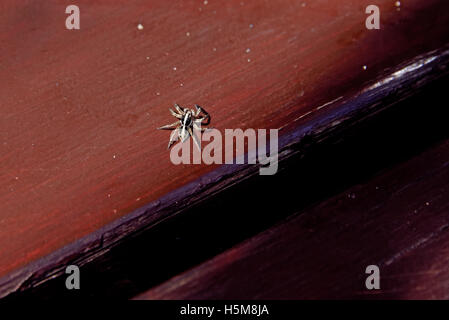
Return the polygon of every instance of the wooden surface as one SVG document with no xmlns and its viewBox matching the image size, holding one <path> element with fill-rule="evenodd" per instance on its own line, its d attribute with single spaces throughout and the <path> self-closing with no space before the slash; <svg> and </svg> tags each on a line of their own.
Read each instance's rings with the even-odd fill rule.
<svg viewBox="0 0 449 320">
<path fill-rule="evenodd" d="M 449 51 L 415 59 L 393 73 L 402 75 L 389 79 L 340 106 L 338 116 L 333 112 L 308 122 L 308 130 L 301 129 L 286 141 L 283 136 L 281 153 L 289 156 L 280 158 L 278 174 L 270 178 L 270 189 L 265 184 L 266 177 L 251 173 L 250 166 L 231 175 L 218 171 L 222 177 L 217 190 L 217 182 L 207 191 L 196 189 L 206 199 L 192 202 L 179 214 L 141 231 L 136 229 L 139 224 L 145 224 L 145 212 L 107 232 L 100 246 L 93 236 L 104 234 L 103 229 L 83 240 L 84 247 L 79 244 L 70 246 L 35 265 L 33 276 L 26 279 L 8 300 L 20 299 L 81 298 L 93 297 L 114 298 L 130 298 L 203 262 L 295 213 L 308 215 L 308 208 L 320 202 L 325 203 L 336 194 L 348 194 L 348 198 L 355 199 L 356 195 L 347 189 L 356 184 L 371 185 L 385 168 L 391 168 L 389 176 L 396 185 L 410 185 L 409 175 L 404 175 L 401 163 L 424 153 L 429 155 L 429 161 L 420 161 L 430 166 L 415 166 L 415 176 L 426 177 L 426 172 L 435 170 L 434 155 L 440 158 L 446 155 L 425 151 L 449 138 L 445 105 L 440 102 L 445 101 L 448 82 Z M 298 297 L 295 286 L 299 280 L 317 288 L 308 293 L 307 287 L 302 293 L 304 297 L 329 297 L 329 290 L 322 284 L 311 281 L 308 272 L 295 275 L 292 287 L 288 282 L 279 283 L 274 291 L 266 288 L 273 295 Z M 360 272 L 352 273 L 335 265 L 335 256 L 315 253 L 334 267 L 332 271 L 337 288 L 333 289 L 340 297 L 354 295 L 344 283 L 360 283 Z M 259 268 L 249 268 L 244 272 L 276 281 L 278 269 L 270 267 L 260 275 L 257 271 L 286 253 L 280 245 L 267 263 L 265 256 L 246 251 L 239 256 L 240 260 L 248 259 Z M 230 297 L 241 291 L 238 285 L 242 283 L 248 299 L 266 294 L 265 290 L 249 292 L 244 282 L 233 282 L 231 286 L 222 287 L 212 279 L 202 276 L 195 291 L 211 285 L 219 289 L 208 293 L 210 298 L 219 295 Z M 345 260 L 352 265 L 361 265 L 377 255 L 379 242 L 366 242 L 364 254 L 354 253 L 352 247 L 343 247 L 337 261 Z M 428 236 L 428 230 L 424 228 L 418 230 L 408 229 L 396 236 L 407 239 L 398 246 L 390 246 L 381 253 L 386 256 L 404 255 L 401 250 Z M 83 281 L 82 290 L 65 291 L 63 267 L 73 263 L 81 266 Z M 344 217 L 347 226 L 360 224 L 360 209 L 369 211 L 376 193 L 370 193 Z M 322 213 L 312 219 L 320 232 L 313 233 L 308 243 L 315 243 L 314 234 L 325 234 L 335 235 L 331 224 L 327 224 L 328 214 Z M 226 260 L 214 259 L 213 268 L 222 270 L 220 277 L 238 279 L 242 275 L 227 267 Z M 170 282 L 170 290 L 181 296 L 190 296 L 192 289 L 183 285 L 183 275 Z M 433 206 L 427 223 L 433 226 L 438 225 L 438 220 L 445 208 L 444 201 Z M 445 186 L 431 183 L 423 186 L 429 199 L 440 198 Z M 388 210 L 409 207 L 408 197 L 415 197 L 408 194 L 394 199 Z M 126 230 L 130 236 L 124 237 L 113 246 L 107 238 Z M 362 223 L 385 224 L 380 214 L 369 220 L 364 218 Z M 399 218 L 405 225 L 416 213 L 410 211 Z M 420 288 L 430 293 L 428 281 L 421 284 Z M 436 232 L 435 241 L 444 238 L 445 232 Z M 359 231 L 354 227 L 354 235 L 347 235 L 345 239 L 358 236 Z M 78 253 L 90 242 L 86 255 Z M 395 291 L 409 290 L 399 283 Z M 422 261 L 418 252 L 412 260 Z M 214 175 L 207 175 L 207 179 L 214 181 Z M 166 205 L 163 199 L 158 209 Z M 294 240 L 286 248 L 295 246 Z M 444 291 L 444 281 L 439 289 Z M 332 126 L 337 121 L 343 124 Z"/>
<path fill-rule="evenodd" d="M 442 46 L 449 41 L 447 1 L 409 1 L 398 10 L 392 1 L 378 1 L 382 11 L 382 31 L 365 30 L 365 8 L 369 1 L 344 0 L 337 3 L 322 0 L 311 3 L 294 1 L 247 2 L 231 1 L 220 3 L 150 1 L 78 2 L 81 10 L 81 31 L 69 31 L 64 28 L 66 1 L 23 1 L 19 3 L 11 0 L 0 4 L 0 20 L 4 26 L 0 31 L 0 129 L 1 166 L 0 177 L 0 276 L 4 276 L 3 293 L 8 292 L 36 273 L 45 262 L 39 260 L 90 234 L 147 205 L 154 208 L 161 197 L 173 194 L 182 199 L 190 195 L 175 191 L 216 168 L 205 166 L 173 166 L 166 148 L 168 134 L 154 129 L 172 120 L 166 109 L 175 102 L 188 106 L 198 102 L 210 112 L 214 128 L 282 128 L 283 136 L 308 120 L 301 115 L 317 113 L 317 107 L 352 95 L 375 79 L 386 75 L 398 64 Z M 116 233 L 103 233 L 99 239 L 100 245 L 121 237 Z M 174 212 L 167 209 L 165 215 L 146 217 L 146 224 L 154 223 Z M 35 269 L 23 273 L 20 269 L 35 261 Z M 7 282 L 20 273 L 19 282 Z M 137 23 L 142 23 L 144 30 L 137 30 Z"/>
<path fill-rule="evenodd" d="M 447 299 L 449 295 L 447 284 L 449 277 L 447 265 L 449 195 L 449 132 L 445 99 L 449 79 L 446 78 L 369 121 L 342 132 L 329 141 L 320 143 L 321 151 L 308 152 L 303 160 L 294 159 L 299 168 L 289 165 L 279 187 L 281 194 L 278 205 L 257 210 L 257 216 L 277 215 L 295 208 L 302 208 L 284 221 L 252 238 L 142 294 L 136 299 L 276 299 Z M 365 287 L 365 268 L 372 264 L 380 266 L 381 291 L 368 291 Z M 315 202 L 313 196 L 345 185 L 335 196 L 326 196 Z M 296 189 L 289 194 L 289 186 L 293 181 Z"/>
<path fill-rule="evenodd" d="M 240 299 L 344 299 L 350 298 L 383 299 L 449 299 L 448 283 L 449 278 L 448 265 L 449 232 L 449 139 L 416 157 L 383 173 L 368 182 L 352 187 L 343 193 L 305 211 L 210 260 L 137 297 L 137 299 Z M 370 265 L 376 265 L 380 268 L 381 290 L 368 291 L 365 286 L 365 268 Z"/>
</svg>

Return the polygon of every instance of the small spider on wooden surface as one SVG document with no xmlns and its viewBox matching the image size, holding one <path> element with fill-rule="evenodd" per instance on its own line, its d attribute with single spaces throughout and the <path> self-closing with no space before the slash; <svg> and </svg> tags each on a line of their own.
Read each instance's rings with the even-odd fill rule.
<svg viewBox="0 0 449 320">
<path fill-rule="evenodd" d="M 204 109 L 199 106 L 195 104 L 196 111 L 192 109 L 187 108 L 183 108 L 177 104 L 174 104 L 175 111 L 169 108 L 170 113 L 179 120 L 171 124 L 163 126 L 158 128 L 160 130 L 173 130 L 170 136 L 170 139 L 168 145 L 168 149 L 179 139 L 183 142 L 187 140 L 191 135 L 199 150 L 201 150 L 200 142 L 194 132 L 194 130 L 198 130 L 204 132 L 207 128 L 201 128 L 202 125 L 208 125 L 210 122 L 210 116 Z"/>
</svg>

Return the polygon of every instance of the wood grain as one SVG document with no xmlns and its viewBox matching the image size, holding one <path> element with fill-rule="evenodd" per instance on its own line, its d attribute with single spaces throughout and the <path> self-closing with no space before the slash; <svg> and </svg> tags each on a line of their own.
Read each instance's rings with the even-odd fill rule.
<svg viewBox="0 0 449 320">
<path fill-rule="evenodd" d="M 112 225 L 99 230 L 82 239 L 23 269 L 24 274 L 30 273 L 7 300 L 22 299 L 77 298 L 88 297 L 129 298 L 220 253 L 224 250 L 264 230 L 284 218 L 343 191 L 352 185 L 364 182 L 381 170 L 395 165 L 422 152 L 439 141 L 449 138 L 445 108 L 441 103 L 446 97 L 448 77 L 443 77 L 449 69 L 449 51 L 431 53 L 413 60 L 385 79 L 339 107 L 310 120 L 291 135 L 284 135 L 279 142 L 282 147 L 278 173 L 269 179 L 270 188 L 265 184 L 266 177 L 257 175 L 257 169 L 252 166 L 239 166 L 239 171 L 223 171 L 228 167 L 223 167 L 193 183 L 175 196 L 163 197 L 158 206 L 145 207 Z M 83 290 L 65 290 L 64 267 L 69 264 L 80 265 L 83 278 Z M 182 213 L 155 223 L 150 217 L 161 217 L 178 210 Z M 23 279 L 20 275 L 9 279 L 9 283 Z M 411 241 L 422 236 L 418 233 L 410 237 Z M 388 255 L 398 254 L 394 247 Z M 356 215 L 347 219 L 358 219 Z"/>
<path fill-rule="evenodd" d="M 394 167 L 365 183 L 353 187 L 340 194 L 306 210 L 255 237 L 137 297 L 137 299 L 345 299 L 351 298 L 366 299 L 447 299 L 449 295 L 447 284 L 449 279 L 448 265 L 449 227 L 449 140 L 447 140 L 403 164 Z M 376 265 L 380 268 L 381 290 L 367 290 L 365 286 L 365 268 L 370 265 Z"/>
<path fill-rule="evenodd" d="M 303 115 L 318 113 L 316 108 L 341 97 L 353 95 L 373 81 L 387 75 L 393 67 L 418 55 L 443 46 L 449 39 L 447 1 L 410 1 L 398 11 L 391 1 L 379 1 L 382 11 L 382 32 L 367 31 L 364 26 L 366 1 L 345 0 L 334 3 L 322 0 L 313 2 L 281 1 L 247 2 L 236 1 L 200 3 L 195 2 L 137 1 L 78 1 L 81 11 L 81 31 L 69 31 L 64 28 L 66 1 L 7 1 L 1 3 L 0 58 L 0 149 L 0 273 L 3 293 L 16 289 L 29 278 L 43 276 L 38 272 L 48 264 L 43 258 L 53 254 L 51 261 L 61 261 L 76 253 L 66 246 L 77 242 L 78 253 L 91 251 L 114 242 L 135 229 L 128 226 L 110 233 L 115 227 L 134 218 L 144 216 L 141 227 L 151 225 L 183 209 L 169 206 L 157 215 L 154 210 L 166 199 L 183 199 L 188 204 L 197 187 L 188 184 L 217 168 L 213 166 L 174 166 L 170 161 L 166 147 L 168 135 L 155 129 L 171 120 L 167 108 L 175 102 L 188 106 L 198 102 L 212 114 L 212 125 L 216 128 L 283 128 L 282 135 L 292 132 L 309 118 Z M 227 174 L 234 174 L 236 168 L 226 168 L 216 174 L 216 180 Z M 137 23 L 143 23 L 144 30 L 136 30 Z M 92 238 L 84 238 L 98 229 Z M 210 177 L 200 183 L 206 186 Z M 22 268 L 33 262 L 32 268 Z"/>
</svg>

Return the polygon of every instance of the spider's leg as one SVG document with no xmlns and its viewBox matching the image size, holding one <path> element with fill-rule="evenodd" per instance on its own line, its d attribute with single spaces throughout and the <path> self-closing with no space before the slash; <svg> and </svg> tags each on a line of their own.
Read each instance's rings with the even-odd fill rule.
<svg viewBox="0 0 449 320">
<path fill-rule="evenodd" d="M 176 110 L 177 110 L 179 114 L 184 115 L 185 113 L 185 112 L 182 107 L 181 107 L 177 104 L 175 102 L 174 106 Z"/>
<path fill-rule="evenodd" d="M 197 123 L 200 122 L 203 124 L 204 125 L 208 125 L 210 122 L 210 116 L 208 112 L 201 107 L 197 105 L 195 105 L 197 111 L 195 115 Z M 200 118 L 197 118 L 201 115 L 204 115 Z M 204 122 L 206 123 L 202 123 L 202 122 L 206 121 Z"/>
<path fill-rule="evenodd" d="M 170 108 L 169 109 L 170 113 L 175 117 L 179 119 L 182 119 L 183 116 L 182 115 L 177 113 Z"/>
<path fill-rule="evenodd" d="M 210 117 L 208 114 L 204 116 L 205 117 L 195 119 L 194 122 L 198 124 L 207 125 L 210 123 Z"/>
<path fill-rule="evenodd" d="M 203 108 L 198 105 L 195 104 L 196 111 L 195 116 L 198 117 L 201 115 L 199 114 L 203 114 L 204 117 L 208 117 L 209 115 L 209 113 Z"/>
<path fill-rule="evenodd" d="M 179 125 L 179 121 L 176 122 L 168 125 L 163 126 L 158 128 L 158 130 L 171 130 L 176 129 Z"/>
<path fill-rule="evenodd" d="M 193 126 L 195 130 L 200 130 L 198 131 L 204 132 L 209 129 L 211 128 L 202 128 L 201 125 L 194 122 L 193 125 Z"/>
<path fill-rule="evenodd" d="M 201 145 L 196 135 L 192 130 L 193 129 L 189 127 L 188 129 L 189 133 L 192 137 L 199 151 L 200 150 L 201 152 Z"/>
<path fill-rule="evenodd" d="M 200 114 L 202 110 L 202 108 L 196 104 L 195 105 L 196 110 L 195 117 L 198 117 Z"/>
<path fill-rule="evenodd" d="M 198 111 L 198 115 L 202 113 L 206 116 L 210 115 L 209 114 L 205 109 L 197 105 L 195 105 Z"/>
<path fill-rule="evenodd" d="M 178 142 L 179 136 L 179 128 L 177 128 L 171 133 L 170 138 L 167 149 L 169 149 L 177 140 Z"/>
</svg>

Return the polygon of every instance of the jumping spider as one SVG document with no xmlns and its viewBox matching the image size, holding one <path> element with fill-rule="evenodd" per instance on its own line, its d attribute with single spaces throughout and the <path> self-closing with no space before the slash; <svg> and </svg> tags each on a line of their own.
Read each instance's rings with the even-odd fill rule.
<svg viewBox="0 0 449 320">
<path fill-rule="evenodd" d="M 169 108 L 170 113 L 179 120 L 171 124 L 160 127 L 159 130 L 173 130 L 170 136 L 170 139 L 168 145 L 168 149 L 179 139 L 183 142 L 187 140 L 191 135 L 199 150 L 201 150 L 200 142 L 195 134 L 194 130 L 199 130 L 203 133 L 207 128 L 201 128 L 201 125 L 208 125 L 210 122 L 210 117 L 208 113 L 198 105 L 195 105 L 196 111 L 192 109 L 187 108 L 183 108 L 177 104 L 174 104 L 175 111 Z"/>
</svg>

